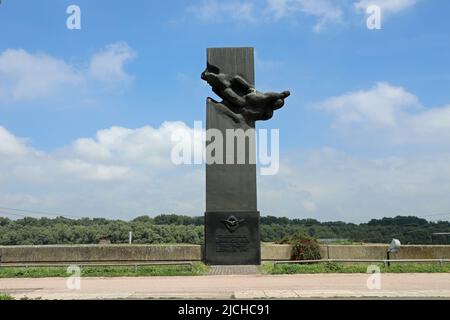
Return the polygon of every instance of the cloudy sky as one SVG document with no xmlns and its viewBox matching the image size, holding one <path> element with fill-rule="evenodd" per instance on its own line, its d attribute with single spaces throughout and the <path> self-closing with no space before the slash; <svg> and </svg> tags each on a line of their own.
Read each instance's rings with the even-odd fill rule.
<svg viewBox="0 0 450 320">
<path fill-rule="evenodd" d="M 286 108 L 277 112 L 272 121 L 258 124 L 260 128 L 280 128 L 281 163 L 278 175 L 258 177 L 259 208 L 263 215 L 270 215 L 361 222 L 380 217 L 411 214 L 436 219 L 450 219 L 450 28 L 448 1 L 430 0 L 195 0 L 186 1 L 26 0 L 3 0 L 0 9 L 0 215 L 25 214 L 8 208 L 83 216 L 128 219 L 144 214 L 171 213 L 201 215 L 204 210 L 204 171 L 202 165 L 176 166 L 171 163 L 172 133 L 179 128 L 192 133 L 195 120 L 204 120 L 206 96 L 211 95 L 210 89 L 198 78 L 205 65 L 205 47 L 255 46 L 257 87 L 261 90 L 292 90 Z M 382 30 L 369 30 L 366 26 L 366 7 L 373 3 L 382 9 Z M 71 3 L 81 7 L 81 30 L 68 30 L 66 9 Z"/>
</svg>

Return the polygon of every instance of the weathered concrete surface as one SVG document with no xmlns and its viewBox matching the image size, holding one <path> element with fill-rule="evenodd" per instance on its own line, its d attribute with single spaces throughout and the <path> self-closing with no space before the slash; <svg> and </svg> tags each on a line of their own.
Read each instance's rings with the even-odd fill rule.
<svg viewBox="0 0 450 320">
<path fill-rule="evenodd" d="M 404 246 L 400 249 L 399 253 L 392 254 L 392 259 L 450 259 L 450 246 L 441 245 L 443 246 Z"/>
<path fill-rule="evenodd" d="M 101 262 L 105 261 L 130 262 L 157 261 L 202 261 L 202 247 L 198 245 L 75 245 L 71 246 L 0 246 L 0 263 L 32 263 L 55 262 Z M 330 245 L 321 247 L 322 258 L 327 259 L 374 259 L 378 260 L 385 259 L 387 245 Z M 450 259 L 450 246 L 402 246 L 399 253 L 390 255 L 392 259 Z M 262 244 L 262 261 L 290 260 L 292 247 L 288 245 Z"/>
<path fill-rule="evenodd" d="M 75 245 L 71 246 L 0 246 L 0 260 L 2 263 L 49 262 L 78 262 L 129 261 L 201 261 L 201 246 L 195 245 Z"/>
<path fill-rule="evenodd" d="M 266 243 L 262 245 L 262 260 L 267 261 L 291 260 L 292 249 L 292 245 L 288 245 L 286 244 L 282 245 L 276 244 Z M 326 258 L 327 254 L 327 250 L 326 246 L 320 246 L 320 250 L 322 258 Z"/>
<path fill-rule="evenodd" d="M 323 259 L 368 259 L 381 260 L 386 258 L 386 252 L 389 245 L 375 244 L 367 244 L 365 245 L 322 245 L 320 248 L 321 254 Z M 391 255 L 391 259 L 450 259 L 450 246 L 441 245 L 443 246 L 406 245 L 401 247 L 400 252 Z M 292 246 L 288 245 L 283 245 L 265 244 L 262 248 L 262 257 L 264 261 L 275 260 L 291 260 L 291 254 Z"/>
<path fill-rule="evenodd" d="M 315 298 L 360 297 L 401 298 L 405 297 L 432 298 L 450 298 L 450 274 L 381 274 L 380 289 L 368 289 L 367 283 L 371 275 L 363 274 L 317 274 L 315 275 L 291 275 L 269 276 L 265 275 L 221 276 L 172 277 L 108 278 L 81 278 L 81 290 L 68 290 L 66 284 L 67 278 L 31 279 L 0 279 L 0 293 L 8 294 L 18 298 L 67 299 L 132 299 L 155 298 L 179 298 L 183 299 L 208 298 L 219 298 L 223 299 L 238 298 L 242 299 L 251 298 Z"/>
<path fill-rule="evenodd" d="M 280 260 L 290 260 L 291 258 L 292 245 L 283 245 L 267 244 L 263 244 L 261 248 L 262 260 L 275 260 L 273 261 Z"/>
<path fill-rule="evenodd" d="M 324 258 L 335 259 L 385 259 L 388 246 L 386 245 L 331 245 L 326 248 L 327 254 L 323 256 Z M 412 246 L 406 245 L 401 247 L 399 252 L 391 255 L 391 259 L 450 259 L 450 246 Z"/>
</svg>

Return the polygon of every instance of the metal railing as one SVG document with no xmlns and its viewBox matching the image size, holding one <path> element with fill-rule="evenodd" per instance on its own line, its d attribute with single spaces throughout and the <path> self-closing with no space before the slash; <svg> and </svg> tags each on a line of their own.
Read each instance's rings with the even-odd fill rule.
<svg viewBox="0 0 450 320">
<path fill-rule="evenodd" d="M 331 263 L 335 262 L 340 263 L 382 263 L 387 266 L 390 263 L 439 263 L 441 266 L 445 263 L 450 263 L 450 259 L 389 259 L 391 260 L 383 259 L 323 259 L 319 260 L 297 260 L 277 261 L 274 263 L 275 265 L 280 264 L 304 264 L 327 263 Z"/>
</svg>

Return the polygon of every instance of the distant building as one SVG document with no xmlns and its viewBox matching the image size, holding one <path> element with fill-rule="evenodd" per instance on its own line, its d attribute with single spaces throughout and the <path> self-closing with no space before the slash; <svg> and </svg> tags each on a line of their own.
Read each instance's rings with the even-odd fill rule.
<svg viewBox="0 0 450 320">
<path fill-rule="evenodd" d="M 450 232 L 447 233 L 433 233 L 431 236 L 431 240 L 432 244 L 450 245 Z"/>
<path fill-rule="evenodd" d="M 98 243 L 98 244 L 103 245 L 107 244 L 111 244 L 111 240 L 109 236 L 103 236 L 99 238 Z"/>
</svg>

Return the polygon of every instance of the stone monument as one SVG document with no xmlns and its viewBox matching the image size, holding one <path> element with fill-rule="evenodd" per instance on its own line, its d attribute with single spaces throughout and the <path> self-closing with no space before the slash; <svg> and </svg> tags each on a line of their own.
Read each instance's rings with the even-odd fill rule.
<svg viewBox="0 0 450 320">
<path fill-rule="evenodd" d="M 287 91 L 280 93 L 263 93 L 255 90 L 254 59 L 254 48 L 207 48 L 207 67 L 200 77 L 212 87 L 213 92 L 223 100 L 218 102 L 211 98 L 207 99 L 206 114 L 207 146 L 213 142 L 207 136 L 211 129 L 222 133 L 223 141 L 222 157 L 217 162 L 217 154 L 212 161 L 211 156 L 207 151 L 206 180 L 206 202 L 204 259 L 206 264 L 215 265 L 259 265 L 261 261 L 261 253 L 259 223 L 260 215 L 257 206 L 257 199 L 255 146 L 255 122 L 259 120 L 268 120 L 272 118 L 274 111 L 284 106 L 284 100 L 291 94 Z M 239 141 L 238 134 L 233 136 L 228 133 L 238 132 L 245 132 L 244 139 Z M 231 153 L 226 147 L 230 143 L 238 144 Z"/>
</svg>

